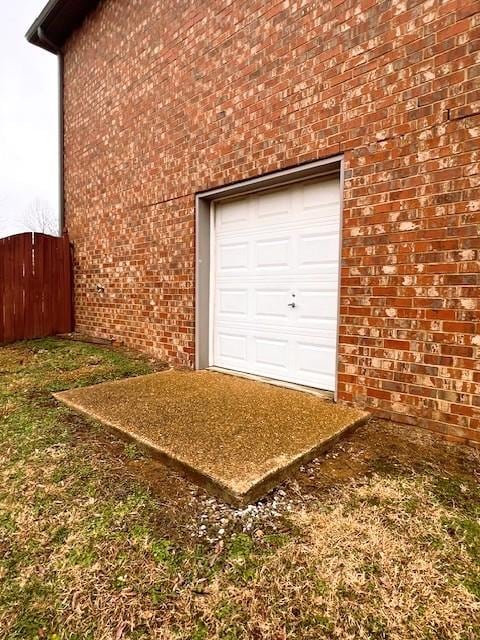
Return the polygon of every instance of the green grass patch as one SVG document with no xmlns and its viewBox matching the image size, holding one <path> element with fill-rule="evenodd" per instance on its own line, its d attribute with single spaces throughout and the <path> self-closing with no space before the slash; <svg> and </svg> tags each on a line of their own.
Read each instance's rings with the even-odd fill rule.
<svg viewBox="0 0 480 640">
<path fill-rule="evenodd" d="M 147 483 L 131 475 L 143 453 L 134 445 L 124 444 L 98 425 L 57 404 L 51 392 L 153 372 L 148 359 L 112 349 L 76 342 L 48 339 L 20 343 L 0 349 L 0 640 L 152 640 L 160 628 L 166 637 L 178 640 L 233 640 L 294 638 L 298 640 L 338 640 L 345 637 L 380 639 L 393 637 L 423 640 L 430 638 L 476 640 L 471 601 L 479 599 L 479 487 L 472 477 L 443 476 L 432 469 L 397 464 L 394 452 L 378 462 L 378 474 L 303 502 L 271 523 L 260 521 L 245 529 L 243 520 L 231 520 L 221 543 L 200 543 L 195 532 L 203 521 L 186 484 L 182 495 L 178 478 L 161 475 L 163 491 L 159 498 Z M 430 628 L 426 612 L 436 610 L 436 628 Z M 409 586 L 419 583 L 418 571 L 424 571 L 421 590 Z M 407 593 L 397 594 L 399 579 Z M 387 608 L 392 599 L 399 611 Z"/>
<path fill-rule="evenodd" d="M 433 476 L 431 483 L 431 489 L 434 496 L 441 504 L 449 508 L 453 508 L 462 512 L 468 515 L 480 517 L 480 485 L 470 479 L 454 477 Z"/>
</svg>

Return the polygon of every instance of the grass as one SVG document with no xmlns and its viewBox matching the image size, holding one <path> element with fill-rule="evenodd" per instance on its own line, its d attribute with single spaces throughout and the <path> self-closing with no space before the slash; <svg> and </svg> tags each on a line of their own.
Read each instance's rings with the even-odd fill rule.
<svg viewBox="0 0 480 640">
<path fill-rule="evenodd" d="M 285 485 L 283 497 L 269 497 L 250 518 L 248 527 L 242 526 L 244 515 L 214 503 L 182 479 L 146 458 L 139 450 L 58 405 L 50 396 L 53 391 L 151 372 L 155 365 L 143 358 L 92 345 L 51 339 L 21 343 L 0 349 L 0 639 L 95 640 L 145 639 L 174 640 L 307 639 L 475 640 L 480 637 L 480 516 L 479 457 L 474 451 L 439 444 L 382 422 L 359 433 L 325 460 L 313 464 Z M 200 527 L 226 529 L 210 541 L 199 533 Z M 220 526 L 211 514 L 218 512 L 224 517 Z M 276 521 L 263 515 L 280 512 Z"/>
</svg>

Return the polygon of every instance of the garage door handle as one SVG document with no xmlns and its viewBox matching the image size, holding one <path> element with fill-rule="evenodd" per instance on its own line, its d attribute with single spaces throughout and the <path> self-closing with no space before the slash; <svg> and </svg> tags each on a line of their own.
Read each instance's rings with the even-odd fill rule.
<svg viewBox="0 0 480 640">
<path fill-rule="evenodd" d="M 296 303 L 294 302 L 290 302 L 292 303 L 288 303 L 288 306 L 294 308 L 296 307 Z"/>
</svg>

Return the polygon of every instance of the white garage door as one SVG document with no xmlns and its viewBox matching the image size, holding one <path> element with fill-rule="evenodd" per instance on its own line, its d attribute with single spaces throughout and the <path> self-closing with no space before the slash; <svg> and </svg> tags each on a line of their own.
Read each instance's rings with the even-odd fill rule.
<svg viewBox="0 0 480 640">
<path fill-rule="evenodd" d="M 307 182 L 268 192 L 255 194 L 215 204 L 213 231 L 214 266 L 212 271 L 213 307 L 212 365 L 220 367 L 333 391 L 335 387 L 338 291 L 340 207 L 339 178 L 329 178 L 321 181 Z"/>
</svg>

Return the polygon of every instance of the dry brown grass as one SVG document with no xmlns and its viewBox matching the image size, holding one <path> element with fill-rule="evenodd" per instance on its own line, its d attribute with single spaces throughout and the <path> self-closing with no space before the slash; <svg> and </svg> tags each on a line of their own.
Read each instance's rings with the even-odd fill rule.
<svg viewBox="0 0 480 640">
<path fill-rule="evenodd" d="M 97 347 L 47 341 L 0 350 L 0 397 L 4 410 L 0 417 L 0 639 L 123 640 L 281 640 L 361 639 L 376 640 L 478 640 L 480 634 L 480 498 L 478 452 L 439 444 L 419 432 L 410 434 L 393 425 L 376 422 L 336 448 L 326 459 L 313 463 L 284 487 L 284 495 L 274 494 L 245 522 L 246 516 L 212 502 L 176 475 L 143 457 L 115 439 L 51 403 L 49 392 L 69 385 L 143 372 L 145 364 Z M 225 534 L 210 544 L 198 533 L 201 522 L 218 531 L 217 512 L 223 515 Z M 281 512 L 275 522 L 268 517 L 277 511 Z"/>
<path fill-rule="evenodd" d="M 473 567 L 472 559 L 456 539 L 446 536 L 444 522 L 455 516 L 451 511 L 433 502 L 426 479 L 408 478 L 387 479 L 375 476 L 361 484 L 352 483 L 336 492 L 319 508 L 293 513 L 292 518 L 297 527 L 297 537 L 265 557 L 249 581 L 239 583 L 218 575 L 207 593 L 197 604 L 182 598 L 181 615 L 187 620 L 200 610 L 213 638 L 222 638 L 226 630 L 217 612 L 227 605 L 232 612 L 228 622 L 242 629 L 246 638 L 315 638 L 362 639 L 387 638 L 394 640 L 437 638 L 477 638 L 480 615 L 480 602 L 461 582 Z M 154 637 L 173 637 L 163 632 Z"/>
</svg>

